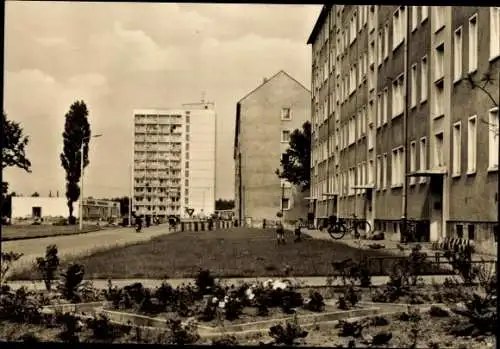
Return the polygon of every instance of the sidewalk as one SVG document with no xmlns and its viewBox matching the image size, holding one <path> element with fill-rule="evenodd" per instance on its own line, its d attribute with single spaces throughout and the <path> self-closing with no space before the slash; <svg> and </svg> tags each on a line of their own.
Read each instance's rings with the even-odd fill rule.
<svg viewBox="0 0 500 349">
<path fill-rule="evenodd" d="M 304 287 L 321 287 L 328 286 L 327 277 L 321 276 L 313 276 L 311 277 L 267 277 L 245 278 L 228 278 L 220 279 L 221 282 L 229 285 L 233 284 L 262 282 L 268 280 L 274 280 L 278 279 L 282 280 L 287 279 Z M 122 279 L 112 280 L 112 285 L 120 287 L 140 282 L 144 287 L 153 288 L 160 286 L 165 281 L 174 287 L 189 283 L 194 284 L 194 279 L 189 278 L 183 279 L 168 279 L 164 280 L 156 279 Z M 45 288 L 43 281 L 10 281 L 6 283 L 15 290 L 23 286 L 33 290 L 44 290 Z M 422 277 L 425 284 L 442 284 L 448 275 L 435 275 L 431 276 L 424 276 Z M 389 276 L 374 276 L 371 278 L 373 286 L 378 286 L 386 284 L 389 280 Z M 100 279 L 95 280 L 90 280 L 97 289 L 104 289 L 108 287 L 108 280 Z M 338 286 L 342 285 L 340 278 L 336 278 L 329 286 Z"/>
<path fill-rule="evenodd" d="M 403 255 L 408 256 L 411 252 L 412 246 L 419 244 L 422 246 L 422 251 L 433 257 L 436 251 L 432 249 L 432 243 L 427 242 L 421 243 L 415 243 L 403 244 L 397 241 L 389 240 L 382 240 L 378 241 L 372 240 L 359 240 L 354 239 L 350 236 L 346 236 L 339 240 L 333 240 L 326 231 L 312 230 L 307 230 L 305 233 L 315 239 L 328 240 L 335 241 L 353 248 L 360 248 L 364 250 L 372 249 L 368 245 L 375 244 L 380 244 L 386 246 L 380 251 L 385 251 L 397 255 Z M 483 259 L 488 261 L 492 260 L 496 260 L 495 256 L 478 253 L 473 253 L 472 257 L 473 261 L 479 261 Z M 400 247 L 404 248 L 404 251 L 401 251 Z"/>
</svg>

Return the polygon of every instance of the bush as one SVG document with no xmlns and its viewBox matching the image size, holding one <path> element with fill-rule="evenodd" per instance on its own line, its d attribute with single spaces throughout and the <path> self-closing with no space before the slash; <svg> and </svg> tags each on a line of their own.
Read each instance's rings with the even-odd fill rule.
<svg viewBox="0 0 500 349">
<path fill-rule="evenodd" d="M 80 333 L 82 329 L 79 319 L 73 315 L 69 313 L 63 314 L 58 314 L 56 322 L 63 325 L 63 330 L 58 334 L 58 338 L 62 341 L 66 343 L 75 344 L 80 342 L 80 337 L 79 339 L 78 333 Z"/>
<path fill-rule="evenodd" d="M 337 301 L 337 305 L 339 309 L 346 310 L 356 306 L 361 299 L 361 294 L 353 285 L 349 285 L 345 287 L 345 289 L 343 295 L 340 295 L 338 300 Z"/>
<path fill-rule="evenodd" d="M 316 291 L 312 292 L 310 292 L 310 300 L 305 304 L 305 308 L 311 311 L 316 312 L 320 312 L 324 310 L 325 305 L 324 300 L 322 295 Z"/>
<path fill-rule="evenodd" d="M 269 329 L 269 336 L 272 337 L 276 345 L 277 344 L 294 345 L 297 339 L 308 337 L 308 332 L 300 328 L 299 324 L 287 322 L 284 326 L 280 324 L 273 326 Z"/>
<path fill-rule="evenodd" d="M 7 273 L 15 262 L 20 259 L 23 255 L 22 253 L 10 252 L 6 253 L 1 251 L 0 256 L 1 254 L 0 273 L 0 285 L 4 284 Z"/>
<path fill-rule="evenodd" d="M 386 326 L 390 324 L 390 321 L 386 318 L 382 316 L 373 316 L 375 317 L 371 318 L 370 325 L 373 326 Z"/>
<path fill-rule="evenodd" d="M 348 321 L 340 320 L 338 324 L 337 323 L 336 328 L 340 328 L 339 329 L 338 335 L 342 337 L 352 337 L 357 338 L 361 337 L 363 329 L 365 324 L 363 322 L 359 321 Z"/>
<path fill-rule="evenodd" d="M 0 298 L 0 320 L 5 321 L 9 321 L 17 323 L 39 324 L 43 322 L 43 317 L 41 313 L 41 307 L 39 303 L 32 292 L 27 291 L 26 287 L 22 287 L 13 292 L 8 286 L 4 285 L 1 289 Z"/>
<path fill-rule="evenodd" d="M 225 336 L 212 340 L 211 344 L 217 346 L 233 346 L 238 345 L 238 341 L 237 341 L 236 337 L 232 336 Z"/>
<path fill-rule="evenodd" d="M 201 295 L 203 295 L 211 293 L 215 286 L 215 279 L 211 274 L 209 270 L 200 270 L 196 276 L 195 279 L 195 283 L 197 287 L 200 294 Z"/>
<path fill-rule="evenodd" d="M 47 291 L 51 292 L 53 281 L 55 280 L 56 272 L 59 266 L 60 262 L 58 255 L 58 250 L 56 245 L 49 245 L 46 249 L 45 257 L 38 257 L 36 261 L 38 271 L 39 271 L 45 284 Z"/>
<path fill-rule="evenodd" d="M 100 342 L 105 342 L 110 343 L 126 335 L 130 334 L 131 330 L 131 326 L 121 325 L 115 325 L 110 322 L 109 318 L 101 314 L 97 318 L 87 319 L 86 323 L 88 328 L 91 332 L 91 339 Z"/>
<path fill-rule="evenodd" d="M 157 288 L 153 296 L 157 299 L 163 310 L 171 310 L 174 308 L 177 301 L 177 296 L 176 291 L 169 283 L 163 282 L 160 287 Z"/>
<path fill-rule="evenodd" d="M 62 281 L 59 286 L 59 290 L 64 298 L 65 299 L 75 303 L 81 302 L 80 287 L 84 277 L 84 269 L 83 265 L 77 264 L 73 264 L 68 267 L 66 271 L 62 273 Z"/>
<path fill-rule="evenodd" d="M 243 307 L 241 303 L 238 299 L 231 297 L 229 297 L 229 298 L 225 304 L 225 316 L 227 320 L 232 321 L 239 318 L 239 317 L 242 313 L 243 309 Z"/>
<path fill-rule="evenodd" d="M 343 285 L 359 283 L 362 287 L 369 287 L 371 284 L 371 274 L 369 261 L 367 257 L 363 257 L 361 261 L 357 262 L 350 258 L 344 260 L 340 262 L 336 262 L 332 263 L 333 269 L 336 276 L 341 278 Z"/>
<path fill-rule="evenodd" d="M 449 312 L 446 310 L 440 307 L 434 306 L 432 306 L 429 311 L 429 315 L 433 317 L 447 317 L 449 316 Z"/>
<path fill-rule="evenodd" d="M 197 331 L 196 323 L 190 322 L 184 326 L 183 326 L 180 320 L 171 319 L 167 321 L 167 326 L 170 332 L 171 336 L 171 340 L 172 344 L 181 345 L 186 345 L 193 344 L 198 341 L 200 337 Z"/>
</svg>

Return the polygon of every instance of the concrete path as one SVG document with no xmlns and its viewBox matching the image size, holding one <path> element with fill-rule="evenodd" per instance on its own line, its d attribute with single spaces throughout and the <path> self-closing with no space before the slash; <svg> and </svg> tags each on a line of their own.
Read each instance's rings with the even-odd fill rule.
<svg viewBox="0 0 500 349">
<path fill-rule="evenodd" d="M 317 276 L 311 277 L 267 277 L 245 278 L 224 278 L 219 281 L 230 285 L 232 284 L 237 285 L 244 282 L 250 283 L 254 283 L 258 281 L 274 280 L 279 279 L 288 279 L 304 287 L 315 287 L 328 286 L 327 277 Z M 164 280 L 154 279 L 116 279 L 111 281 L 114 286 L 123 287 L 138 282 L 142 283 L 144 287 L 153 288 L 160 286 L 162 282 L 166 281 L 174 287 L 184 284 L 190 283 L 194 284 L 194 279 L 190 278 L 184 279 L 168 279 Z M 30 289 L 43 290 L 45 287 L 42 281 L 9 281 L 8 285 L 15 289 L 25 286 Z M 424 284 L 442 284 L 447 276 L 441 275 L 433 276 L 422 276 Z M 372 276 L 372 285 L 377 286 L 385 284 L 389 281 L 389 277 L 385 276 Z M 95 288 L 103 289 L 108 287 L 108 280 L 99 279 L 97 280 L 91 280 Z M 341 285 L 341 280 L 337 277 L 330 285 L 336 286 Z"/>
<path fill-rule="evenodd" d="M 408 256 L 411 252 L 412 247 L 418 243 L 403 244 L 397 241 L 389 240 L 374 241 L 370 240 L 357 240 L 347 235 L 343 238 L 339 240 L 333 240 L 326 231 L 312 230 L 307 230 L 306 233 L 314 239 L 329 240 L 344 244 L 353 248 L 360 248 L 366 250 L 371 249 L 368 245 L 376 243 L 386 246 L 379 251 L 389 252 L 395 255 L 404 255 Z M 473 253 L 472 258 L 474 260 L 480 261 L 481 259 L 488 260 L 496 260 L 496 257 L 490 255 L 478 253 Z M 431 243 L 419 243 L 422 247 L 422 251 L 433 257 L 435 252 L 431 247 Z M 404 251 L 401 251 L 400 247 L 404 247 Z"/>
<path fill-rule="evenodd" d="M 96 250 L 126 245 L 149 240 L 157 236 L 162 235 L 170 234 L 168 223 L 143 229 L 140 233 L 136 233 L 135 228 L 120 228 L 105 230 L 83 234 L 63 236 L 57 236 L 42 238 L 2 242 L 1 247 L 3 252 L 12 252 L 22 253 L 25 255 L 14 265 L 12 270 L 20 268 L 30 264 L 39 256 L 44 256 L 45 252 L 47 246 L 53 244 L 57 245 L 60 257 L 66 257 L 74 255 L 84 255 L 89 254 Z"/>
</svg>

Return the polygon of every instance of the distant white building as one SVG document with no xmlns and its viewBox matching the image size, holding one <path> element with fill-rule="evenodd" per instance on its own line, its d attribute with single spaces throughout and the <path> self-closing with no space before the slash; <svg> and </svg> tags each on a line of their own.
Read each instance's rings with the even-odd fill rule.
<svg viewBox="0 0 500 349">
<path fill-rule="evenodd" d="M 67 199 L 64 197 L 12 197 L 12 210 L 11 217 L 13 221 L 23 219 L 47 218 L 64 217 L 68 217 L 68 212 Z M 77 201 L 73 205 L 73 217 L 79 217 L 79 206 Z"/>
<path fill-rule="evenodd" d="M 134 164 L 133 168 L 134 178 L 133 210 L 139 215 L 165 217 L 169 215 L 188 216 L 188 209 L 192 209 L 195 216 L 201 212 L 209 215 L 215 211 L 215 158 L 216 116 L 214 103 L 195 103 L 183 105 L 181 109 L 142 109 L 134 110 Z"/>
<path fill-rule="evenodd" d="M 42 218 L 49 221 L 53 218 L 62 217 L 67 218 L 69 214 L 66 197 L 12 197 L 12 208 L 11 219 L 14 221 Z M 116 219 L 120 217 L 120 203 L 108 200 L 101 200 L 90 198 L 85 198 L 82 200 L 83 210 L 83 218 L 86 220 L 100 220 Z M 79 207 L 79 201 L 73 202 L 73 216 L 78 218 L 80 210 Z"/>
</svg>

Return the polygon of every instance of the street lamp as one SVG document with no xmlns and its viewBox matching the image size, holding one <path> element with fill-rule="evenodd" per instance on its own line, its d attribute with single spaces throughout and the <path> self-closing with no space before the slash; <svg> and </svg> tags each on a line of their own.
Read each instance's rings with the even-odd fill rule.
<svg viewBox="0 0 500 349">
<path fill-rule="evenodd" d="M 82 138 L 82 142 L 80 147 L 81 165 L 80 193 L 79 202 L 79 230 L 81 231 L 83 228 L 83 188 L 84 178 L 83 180 L 84 172 L 84 154 L 83 156 L 84 143 L 86 140 L 90 140 L 90 138 L 97 138 L 102 136 L 102 134 L 96 134 L 98 135 L 89 136 Z"/>
</svg>

